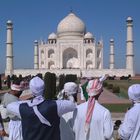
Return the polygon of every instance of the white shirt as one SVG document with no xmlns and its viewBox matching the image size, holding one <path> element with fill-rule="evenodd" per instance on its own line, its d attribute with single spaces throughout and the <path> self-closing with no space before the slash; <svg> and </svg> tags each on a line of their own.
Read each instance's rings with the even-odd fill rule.
<svg viewBox="0 0 140 140">
<path fill-rule="evenodd" d="M 65 139 L 70 140 L 75 140 L 75 138 L 74 133 L 72 128 L 73 124 L 72 126 L 73 111 L 63 114 L 60 120 L 60 128 L 61 136 L 61 140 L 67 140 Z M 76 102 L 75 105 L 77 106 Z"/>
<path fill-rule="evenodd" d="M 73 115 L 74 122 L 73 131 L 74 129 L 75 135 L 75 140 L 104 140 L 108 139 L 108 140 L 112 138 L 113 130 L 113 125 L 110 112 L 104 107 L 97 102 L 99 101 L 95 101 L 95 104 L 92 117 L 90 124 L 90 129 L 88 134 L 86 135 L 84 128 L 85 124 L 87 108 L 88 102 L 83 103 L 77 106 L 77 110 L 74 111 L 74 117 Z"/>
<path fill-rule="evenodd" d="M 73 116 L 73 112 L 69 112 L 65 114 L 61 117 L 60 122 L 60 128 L 61 140 L 75 140 L 75 138 L 71 123 L 71 120 Z"/>
<path fill-rule="evenodd" d="M 129 109 L 125 115 L 124 121 L 123 122 L 118 131 L 118 132 L 120 136 L 123 140 L 140 140 L 140 103 L 135 103 L 133 107 L 130 110 Z"/>
<path fill-rule="evenodd" d="M 19 101 L 19 98 L 12 94 L 8 93 L 7 93 L 5 94 L 4 95 L 3 102 L 3 106 L 6 108 L 8 104 L 16 101 Z M 18 119 L 15 115 L 8 112 L 7 111 L 7 115 L 11 118 L 10 119 L 18 120 Z"/>
</svg>

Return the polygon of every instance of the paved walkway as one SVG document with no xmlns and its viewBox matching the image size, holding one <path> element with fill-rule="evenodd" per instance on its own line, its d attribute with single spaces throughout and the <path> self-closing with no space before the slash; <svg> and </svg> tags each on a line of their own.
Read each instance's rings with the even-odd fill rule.
<svg viewBox="0 0 140 140">
<path fill-rule="evenodd" d="M 108 90 L 104 88 L 104 90 L 102 94 L 101 94 L 99 98 L 99 102 L 101 103 L 108 104 L 106 103 L 111 104 L 127 104 L 131 102 L 127 99 L 120 98 Z"/>
</svg>

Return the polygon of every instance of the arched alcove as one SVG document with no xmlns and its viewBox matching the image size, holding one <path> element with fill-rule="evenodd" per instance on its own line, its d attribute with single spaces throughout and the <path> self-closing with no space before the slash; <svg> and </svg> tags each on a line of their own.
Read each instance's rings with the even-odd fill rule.
<svg viewBox="0 0 140 140">
<path fill-rule="evenodd" d="M 76 50 L 72 48 L 66 48 L 68 49 L 64 50 L 63 55 L 63 68 L 68 68 L 67 62 L 68 63 L 69 63 L 69 64 L 74 62 L 70 61 L 72 62 L 68 62 L 70 59 L 74 58 L 78 59 L 78 55 Z"/>
<path fill-rule="evenodd" d="M 48 52 L 48 58 L 52 58 L 54 55 L 54 50 L 52 49 L 51 48 Z"/>
</svg>

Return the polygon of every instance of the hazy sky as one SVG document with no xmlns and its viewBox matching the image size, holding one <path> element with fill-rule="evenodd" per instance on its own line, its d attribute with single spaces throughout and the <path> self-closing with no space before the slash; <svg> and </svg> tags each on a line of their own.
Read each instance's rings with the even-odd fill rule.
<svg viewBox="0 0 140 140">
<path fill-rule="evenodd" d="M 34 48 L 34 40 L 41 40 L 39 39 L 47 40 L 49 33 L 56 32 L 58 23 L 66 16 L 69 14 L 71 9 L 73 9 L 73 11 L 78 17 L 82 19 L 86 26 L 87 30 L 92 33 L 95 37 L 97 41 L 102 38 L 104 42 L 104 68 L 109 68 L 109 40 L 114 37 L 115 45 L 115 68 L 125 68 L 126 43 L 126 20 L 128 16 L 132 17 L 134 26 L 133 30 L 134 40 L 134 53 L 135 55 L 134 60 L 135 64 L 135 69 L 136 73 L 140 73 L 140 66 L 139 62 L 140 50 L 140 0 L 0 0 L 0 73 L 4 72 L 5 68 L 6 56 L 6 23 L 8 19 L 12 20 L 14 29 L 13 30 L 13 36 L 14 60 L 14 68 L 33 68 Z"/>
</svg>

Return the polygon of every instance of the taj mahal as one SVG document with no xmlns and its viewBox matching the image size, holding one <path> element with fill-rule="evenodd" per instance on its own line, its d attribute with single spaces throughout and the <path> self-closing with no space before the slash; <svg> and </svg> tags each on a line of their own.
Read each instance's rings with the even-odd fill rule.
<svg viewBox="0 0 140 140">
<path fill-rule="evenodd" d="M 17 75 L 22 74 L 23 76 L 30 75 L 30 74 L 35 75 L 39 73 L 45 74 L 47 72 L 53 72 L 58 76 L 61 74 L 75 74 L 78 76 L 100 76 L 104 74 L 108 74 L 112 76 L 114 75 L 118 76 L 122 76 L 122 75 L 126 76 L 130 75 L 133 76 L 135 75 L 134 68 L 134 63 L 133 40 L 133 21 L 131 17 L 128 17 L 126 21 L 126 26 L 127 30 L 126 37 L 126 54 L 124 54 L 126 58 L 126 65 L 124 69 L 115 69 L 115 62 L 114 55 L 115 57 L 114 46 L 114 39 L 110 39 L 109 65 L 107 69 L 103 68 L 103 64 L 104 56 L 103 51 L 104 47 L 103 40 L 97 41 L 92 33 L 86 31 L 86 26 L 84 22 L 74 13 L 70 12 L 65 18 L 60 21 L 57 27 L 57 33 L 52 32 L 48 37 L 47 41 L 42 41 L 34 40 L 34 69 L 14 69 L 14 62 L 13 58 L 14 56 L 13 51 L 14 47 L 13 42 L 13 37 L 12 33 L 13 29 L 13 25 L 12 21 L 8 20 L 7 23 L 7 31 L 6 54 L 6 64 L 5 75 L 10 75 L 15 74 Z"/>
</svg>

